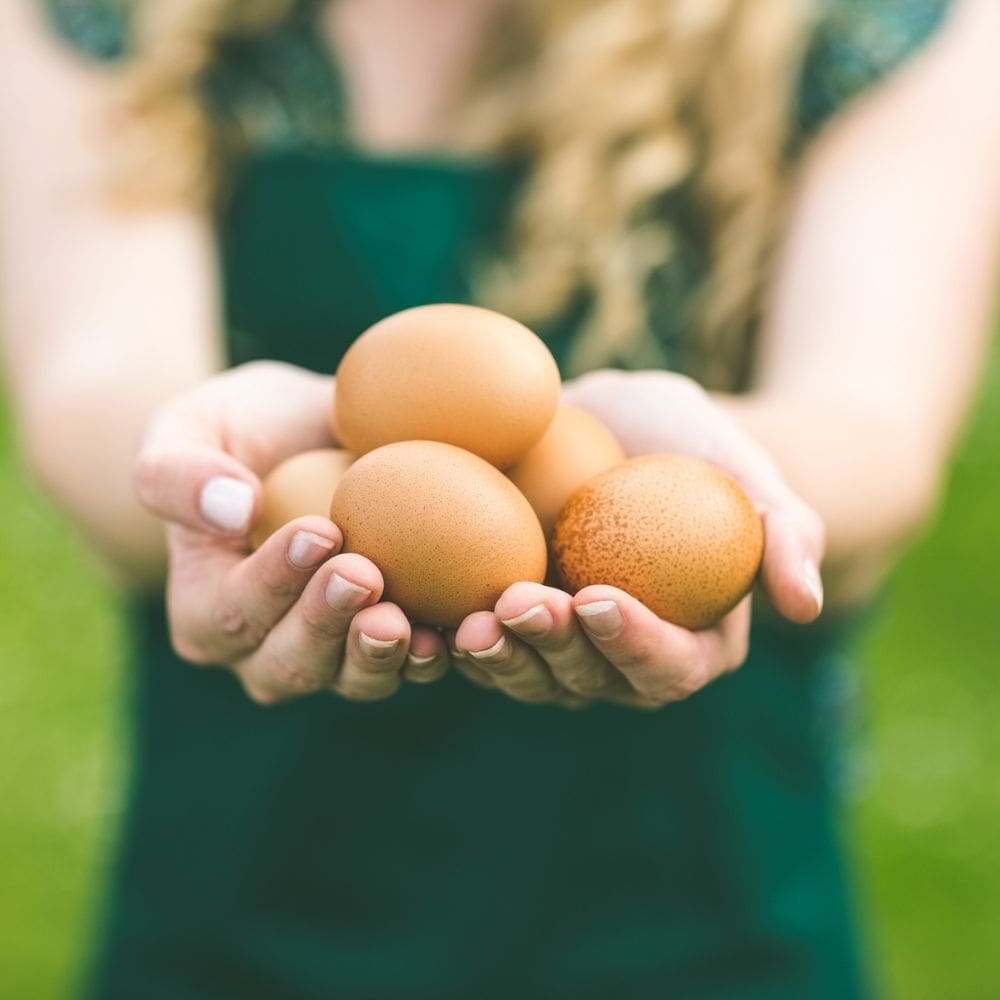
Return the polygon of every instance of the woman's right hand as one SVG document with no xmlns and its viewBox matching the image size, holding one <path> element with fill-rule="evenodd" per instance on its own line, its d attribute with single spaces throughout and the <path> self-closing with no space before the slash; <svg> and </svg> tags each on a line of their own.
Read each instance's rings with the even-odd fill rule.
<svg viewBox="0 0 1000 1000">
<path fill-rule="evenodd" d="M 135 463 L 136 488 L 143 504 L 166 521 L 170 565 L 167 588 L 168 617 L 173 645 L 180 656 L 192 663 L 227 667 L 237 675 L 250 697 L 262 704 L 273 704 L 324 689 L 353 700 L 376 700 L 393 694 L 403 679 L 424 682 L 439 679 L 448 669 L 447 649 L 440 635 L 430 628 L 412 627 L 397 605 L 380 601 L 384 582 L 376 566 L 360 555 L 340 552 L 343 537 L 326 517 L 299 517 L 273 534 L 256 552 L 250 553 L 247 535 L 261 509 L 261 475 L 289 455 L 312 448 L 332 446 L 328 418 L 332 395 L 332 379 L 277 362 L 257 362 L 220 374 L 159 410 L 149 426 Z"/>
</svg>

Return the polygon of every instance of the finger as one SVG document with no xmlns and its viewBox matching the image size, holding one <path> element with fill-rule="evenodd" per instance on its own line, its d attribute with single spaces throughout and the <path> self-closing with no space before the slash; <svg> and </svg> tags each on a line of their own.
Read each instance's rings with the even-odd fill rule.
<svg viewBox="0 0 1000 1000">
<path fill-rule="evenodd" d="M 821 518 L 785 481 L 776 464 L 763 447 L 749 433 L 735 427 L 722 464 L 743 485 L 764 520 L 765 542 L 760 575 L 765 592 L 778 611 L 791 621 L 804 624 L 814 620 L 823 610 L 823 589 L 819 570 L 825 550 L 825 528 Z"/>
<path fill-rule="evenodd" d="M 819 571 L 825 548 L 825 529 L 821 518 L 786 482 L 777 464 L 765 448 L 747 430 L 732 422 L 726 413 L 713 407 L 706 440 L 711 443 L 708 453 L 702 456 L 723 468 L 742 485 L 764 520 L 765 540 L 761 577 L 766 593 L 779 612 L 794 622 L 805 623 L 814 620 L 822 610 L 823 594 Z M 730 399 L 729 407 L 740 405 Z"/>
<path fill-rule="evenodd" d="M 663 702 L 677 701 L 687 697 L 721 674 L 736 667 L 745 658 L 749 625 L 749 601 L 748 597 L 715 628 L 693 632 L 664 621 L 635 599 L 616 588 L 605 586 L 593 586 L 582 589 L 573 599 L 574 610 L 591 641 L 624 676 L 637 693 L 648 699 Z"/>
<path fill-rule="evenodd" d="M 741 483 L 763 519 L 765 540 L 760 574 L 765 592 L 777 610 L 791 621 L 804 624 L 814 620 L 823 610 L 823 589 L 819 571 L 825 548 L 825 528 L 819 515 L 788 486 L 774 462 L 763 448 L 747 433 L 737 428 L 727 447 L 722 465 Z"/>
<path fill-rule="evenodd" d="M 534 703 L 552 701 L 563 692 L 541 657 L 514 636 L 506 633 L 492 612 L 477 612 L 466 618 L 456 632 L 455 646 L 489 674 L 497 688 L 516 700 Z"/>
<path fill-rule="evenodd" d="M 819 569 L 823 553 L 824 533 L 822 523 L 818 516 L 804 505 L 791 505 L 781 510 L 771 510 L 764 513 L 765 545 L 761 573 L 761 581 L 768 598 L 780 613 L 793 622 L 804 624 L 812 621 L 821 613 L 823 605 L 823 587 Z"/>
<path fill-rule="evenodd" d="M 541 658 L 562 688 L 579 695 L 604 698 L 615 692 L 624 695 L 631 693 L 631 689 L 618 672 L 587 638 L 574 613 L 572 599 L 565 591 L 525 582 L 514 584 L 502 595 L 495 608 L 495 616 Z"/>
<path fill-rule="evenodd" d="M 449 650 L 449 657 L 452 665 L 458 673 L 477 686 L 488 689 L 495 689 L 497 686 L 487 670 L 473 662 L 470 657 L 459 651 L 452 644 Z"/>
<path fill-rule="evenodd" d="M 264 641 L 253 653 L 237 663 L 236 670 L 251 697 L 264 704 L 272 704 L 329 687 L 335 680 L 348 639 L 350 626 L 356 613 L 379 600 L 383 586 L 381 574 L 370 561 L 357 554 L 343 553 L 330 559 L 314 576 L 299 599 L 271 630 Z"/>
<path fill-rule="evenodd" d="M 231 663 L 255 650 L 301 594 L 319 566 L 341 548 L 342 536 L 338 528 L 325 518 L 310 516 L 294 520 L 277 531 L 257 552 L 247 556 L 243 547 L 175 526 L 170 533 L 171 571 L 168 594 L 171 624 L 176 647 L 188 658 L 198 662 Z"/>
<path fill-rule="evenodd" d="M 437 630 L 424 626 L 412 626 L 410 644 L 402 672 L 403 680 L 419 683 L 429 683 L 440 679 L 447 672 L 449 665 L 448 651 L 444 639 Z"/>
<path fill-rule="evenodd" d="M 244 536 L 259 513 L 262 502 L 262 487 L 259 479 L 229 456 L 204 450 L 191 449 L 183 452 L 139 456 L 134 475 L 138 497 L 145 507 L 164 520 L 218 536 Z"/>
<path fill-rule="evenodd" d="M 149 423 L 133 467 L 133 479 L 139 499 L 151 511 L 169 522 L 223 536 L 245 535 L 261 510 L 260 476 L 290 454 L 331 444 L 328 417 L 332 388 L 331 378 L 277 362 L 255 362 L 224 372 L 161 408 Z"/>
<path fill-rule="evenodd" d="M 401 672 L 410 640 L 410 624 L 399 607 L 390 603 L 382 603 L 363 609 L 357 614 L 351 624 L 340 670 L 331 686 L 331 690 L 351 700 L 370 701 L 387 698 L 398 690 L 401 682 Z"/>
</svg>

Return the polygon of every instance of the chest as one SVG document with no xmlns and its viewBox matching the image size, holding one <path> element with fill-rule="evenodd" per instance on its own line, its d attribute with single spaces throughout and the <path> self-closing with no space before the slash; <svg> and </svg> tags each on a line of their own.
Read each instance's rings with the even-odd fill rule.
<svg viewBox="0 0 1000 1000">
<path fill-rule="evenodd" d="M 354 143 L 367 149 L 381 152 L 418 151 L 439 147 L 448 135 L 451 122 L 466 90 L 491 20 L 501 14 L 506 0 L 336 0 L 323 6 L 317 16 L 317 31 L 338 69 L 344 89 L 346 125 Z"/>
<path fill-rule="evenodd" d="M 248 160 L 220 222 L 224 296 L 233 362 L 269 357 L 332 372 L 345 349 L 368 326 L 394 311 L 435 301 L 469 301 L 476 267 L 495 249 L 520 182 L 521 172 L 511 164 L 373 156 L 346 149 L 313 150 L 292 148 L 255 155 Z"/>
</svg>

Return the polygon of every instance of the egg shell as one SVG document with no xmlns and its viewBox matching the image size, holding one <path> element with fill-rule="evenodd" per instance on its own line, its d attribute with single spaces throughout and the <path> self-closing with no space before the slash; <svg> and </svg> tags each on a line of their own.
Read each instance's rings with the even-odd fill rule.
<svg viewBox="0 0 1000 1000">
<path fill-rule="evenodd" d="M 438 304 L 409 309 L 386 318 L 364 332 L 346 352 L 337 370 L 333 417 L 336 438 L 359 455 L 391 442 L 421 439 L 448 443 L 473 452 L 501 469 L 514 463 L 542 436 L 554 416 L 559 401 L 560 379 L 556 363 L 544 343 L 525 326 L 496 312 L 468 305 Z"/>
<path fill-rule="evenodd" d="M 507 475 L 526 497 L 537 515 L 547 538 L 551 537 L 556 519 L 572 494 L 591 478 L 625 461 L 625 455 L 615 436 L 593 415 L 573 405 L 562 404 L 545 433 L 520 461 L 507 470 Z"/>
<path fill-rule="evenodd" d="M 356 456 L 344 450 L 331 448 L 310 450 L 291 456 L 273 468 L 263 479 L 263 509 L 260 517 L 252 529 L 250 539 L 252 547 L 256 549 L 276 530 L 296 518 L 307 515 L 328 517 L 331 498 L 342 476 Z"/>
<path fill-rule="evenodd" d="M 764 537 L 761 519 L 741 486 L 714 465 L 688 456 L 660 455 L 635 458 L 591 480 L 572 496 L 556 522 L 552 548 L 560 575 L 574 591 L 591 584 L 608 584 L 622 589 L 647 605 L 661 618 L 689 629 L 703 629 L 715 623 L 748 593 L 761 563 Z"/>
<path fill-rule="evenodd" d="M 397 603 L 412 621 L 443 627 L 457 627 L 470 612 L 492 609 L 507 586 L 521 580 L 540 582 L 545 578 L 547 556 L 543 532 L 527 500 L 500 471 L 484 460 L 460 448 L 439 442 L 415 441 L 385 445 L 358 459 L 345 473 L 334 494 L 329 516 L 343 531 L 345 551 L 360 553 L 375 562 L 385 580 L 385 599 Z"/>
</svg>

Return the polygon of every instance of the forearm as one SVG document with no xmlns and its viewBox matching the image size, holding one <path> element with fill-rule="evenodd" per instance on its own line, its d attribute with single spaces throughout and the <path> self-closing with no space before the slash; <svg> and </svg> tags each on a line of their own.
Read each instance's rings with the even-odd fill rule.
<svg viewBox="0 0 1000 1000">
<path fill-rule="evenodd" d="M 111 366 L 82 375 L 63 369 L 40 373 L 20 408 L 22 446 L 25 462 L 43 487 L 86 538 L 97 555 L 118 577 L 144 586 L 155 586 L 164 579 L 166 550 L 162 523 L 144 510 L 136 500 L 131 471 L 142 433 L 153 407 L 187 386 L 178 378 L 152 385 L 139 374 Z"/>
<path fill-rule="evenodd" d="M 139 436 L 154 407 L 219 368 L 217 284 L 214 239 L 208 219 L 198 210 L 177 207 L 130 212 L 114 204 L 108 193 L 113 147 L 107 140 L 107 123 L 115 105 L 115 79 L 69 57 L 47 36 L 32 2 L 0 4 L 0 322 L 0 345 L 25 457 L 42 482 L 107 559 L 129 576 L 150 580 L 162 571 L 162 533 L 135 501 L 130 474 Z"/>
<path fill-rule="evenodd" d="M 159 404 L 197 383 L 220 367 L 214 249 L 207 223 L 191 215 L 147 214 L 130 218 L 108 208 L 93 212 L 65 211 L 60 247 L 47 250 L 45 279 L 55 287 L 44 289 L 30 256 L 18 253 L 19 236 L 26 231 L 9 218 L 2 230 L 4 294 L 1 314 L 14 405 L 27 462 L 47 489 L 107 561 L 128 577 L 147 582 L 163 575 L 162 529 L 139 507 L 130 477 L 139 439 L 151 413 Z M 41 220 L 54 232 L 55 223 Z"/>
<path fill-rule="evenodd" d="M 217 329 L 214 253 L 207 227 L 195 220 L 150 217 L 129 223 L 111 217 L 94 228 L 85 258 L 68 259 L 58 272 L 64 285 L 55 303 L 41 303 L 32 296 L 12 295 L 5 303 L 5 326 L 9 335 L 13 398 L 19 418 L 26 460 L 46 487 L 107 560 L 130 577 L 148 581 L 163 575 L 162 529 L 138 504 L 131 478 L 133 461 L 144 428 L 155 407 L 207 377 L 221 366 Z"/>
</svg>

